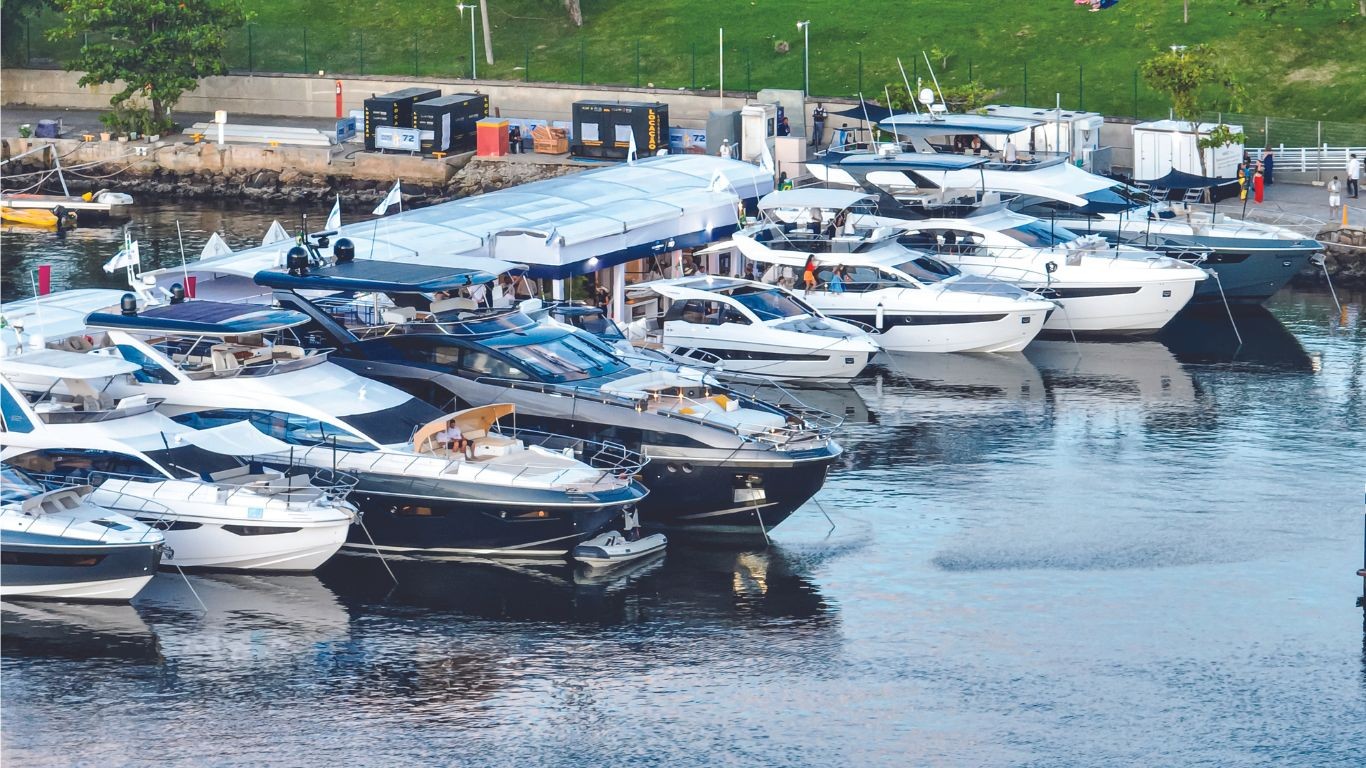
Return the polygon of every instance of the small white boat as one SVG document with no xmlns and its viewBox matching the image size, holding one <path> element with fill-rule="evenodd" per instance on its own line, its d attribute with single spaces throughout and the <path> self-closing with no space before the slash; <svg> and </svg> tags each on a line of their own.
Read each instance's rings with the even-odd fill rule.
<svg viewBox="0 0 1366 768">
<path fill-rule="evenodd" d="M 639 535 L 640 528 L 637 513 L 633 511 L 623 513 L 625 533 L 610 531 L 578 544 L 571 552 L 572 558 L 592 568 L 607 568 L 633 561 L 661 551 L 667 546 L 667 537 L 663 534 Z"/>
</svg>

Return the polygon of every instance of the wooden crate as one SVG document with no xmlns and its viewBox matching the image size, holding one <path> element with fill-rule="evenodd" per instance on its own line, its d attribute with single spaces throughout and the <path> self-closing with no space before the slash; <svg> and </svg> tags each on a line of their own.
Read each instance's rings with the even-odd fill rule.
<svg viewBox="0 0 1366 768">
<path fill-rule="evenodd" d="M 540 126 L 532 130 L 534 153 L 549 154 L 563 154 L 569 152 L 567 133 L 566 129 L 547 126 Z"/>
</svg>

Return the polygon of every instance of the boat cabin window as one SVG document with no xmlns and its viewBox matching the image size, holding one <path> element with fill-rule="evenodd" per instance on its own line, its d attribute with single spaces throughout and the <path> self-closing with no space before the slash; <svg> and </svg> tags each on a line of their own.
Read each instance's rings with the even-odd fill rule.
<svg viewBox="0 0 1366 768">
<path fill-rule="evenodd" d="M 33 431 L 33 424 L 17 400 L 7 387 L 0 387 L 0 414 L 3 418 L 3 431 L 21 433 L 27 433 Z"/>
<path fill-rule="evenodd" d="M 183 444 L 167 449 L 147 451 L 147 456 L 159 465 L 166 468 L 177 479 L 198 479 L 209 481 L 214 473 L 242 468 L 244 462 L 238 457 L 218 453 L 190 444 Z"/>
<path fill-rule="evenodd" d="M 11 466 L 0 467 L 0 503 L 17 503 L 40 494 L 44 492 L 44 488 Z"/>
<path fill-rule="evenodd" d="M 459 360 L 459 369 L 461 374 L 475 378 L 486 377 L 505 379 L 524 380 L 528 378 L 522 369 L 497 356 L 486 351 L 480 350 L 466 349 Z"/>
<path fill-rule="evenodd" d="M 722 302 L 696 299 L 675 302 L 663 318 L 666 322 L 677 321 L 701 325 L 719 325 L 730 323 L 745 325 L 750 324 L 750 320 L 734 307 Z"/>
<path fill-rule="evenodd" d="M 761 320 L 771 320 L 810 314 L 814 314 L 810 309 L 793 300 L 790 296 L 774 288 L 765 289 L 751 286 L 737 289 L 729 295 L 751 311 Z M 827 283 L 829 275 L 825 276 Z"/>
<path fill-rule="evenodd" d="M 929 256 L 919 256 L 907 262 L 897 265 L 897 269 L 915 278 L 928 283 L 938 282 L 960 274 L 958 269 L 944 262 Z"/>
<path fill-rule="evenodd" d="M 141 366 L 139 370 L 132 372 L 133 377 L 141 383 L 160 384 L 177 384 L 178 380 L 172 373 L 164 369 L 160 363 L 150 357 L 133 345 L 125 344 L 117 344 L 117 348 L 123 358 L 127 361 Z"/>
<path fill-rule="evenodd" d="M 99 450 L 75 449 L 39 449 L 6 459 L 16 467 L 31 473 L 57 475 L 73 479 L 85 481 L 101 474 L 123 475 L 161 480 L 166 476 L 142 458 L 126 454 Z"/>
<path fill-rule="evenodd" d="M 851 293 L 869 292 L 891 287 L 915 289 L 920 286 L 897 275 L 866 265 L 846 266 L 844 275 L 841 279 L 844 292 Z M 828 286 L 834 273 L 834 266 L 822 265 L 816 269 L 816 278 L 821 285 Z"/>
<path fill-rule="evenodd" d="M 1046 221 L 1032 220 L 1002 231 L 1004 234 L 1027 246 L 1036 247 L 1049 247 L 1063 244 L 1078 239 L 1077 235 L 1069 230 Z"/>
<path fill-rule="evenodd" d="M 603 376 L 623 370 L 628 366 L 608 351 L 585 338 L 571 333 L 553 339 L 520 345 L 499 345 L 494 348 L 510 357 L 525 369 L 534 372 L 541 380 L 551 383 L 559 383 Z"/>
<path fill-rule="evenodd" d="M 374 446 L 346 430 L 305 417 L 284 412 L 242 409 L 216 409 L 184 414 L 174 417 L 175 421 L 197 429 L 204 429 L 227 425 L 240 421 L 247 421 L 263 433 L 289 444 L 302 446 L 333 445 L 342 450 L 372 450 Z"/>
<path fill-rule="evenodd" d="M 384 445 L 409 442 L 419 428 L 441 417 L 443 412 L 427 403 L 416 398 L 410 398 L 395 406 L 371 412 L 341 416 L 342 421 L 375 442 Z M 345 439 L 357 443 L 361 442 L 349 434 Z M 322 425 L 324 429 L 336 429 L 327 425 Z"/>
<path fill-rule="evenodd" d="M 556 312 L 556 319 L 584 330 L 598 337 L 616 340 L 625 339 L 624 335 L 615 322 L 601 313 L 588 313 L 568 315 L 562 315 Z"/>
</svg>

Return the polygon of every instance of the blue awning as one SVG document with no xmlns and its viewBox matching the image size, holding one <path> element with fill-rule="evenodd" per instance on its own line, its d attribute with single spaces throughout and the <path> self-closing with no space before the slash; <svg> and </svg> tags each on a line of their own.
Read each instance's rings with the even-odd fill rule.
<svg viewBox="0 0 1366 768">
<path fill-rule="evenodd" d="M 138 314 L 130 315 L 96 312 L 87 316 L 86 323 L 92 327 L 156 333 L 178 333 L 217 336 L 235 336 L 273 331 L 294 327 L 308 322 L 310 317 L 299 311 L 274 309 L 257 305 L 208 301 L 187 301 L 182 303 L 150 308 Z"/>
<path fill-rule="evenodd" d="M 410 263 L 368 260 L 358 260 L 324 267 L 312 268 L 304 275 L 290 275 L 287 271 L 264 270 L 254 274 L 253 281 L 265 287 L 295 290 L 322 290 L 397 293 L 429 293 L 491 282 L 497 274 L 480 270 Z"/>
</svg>

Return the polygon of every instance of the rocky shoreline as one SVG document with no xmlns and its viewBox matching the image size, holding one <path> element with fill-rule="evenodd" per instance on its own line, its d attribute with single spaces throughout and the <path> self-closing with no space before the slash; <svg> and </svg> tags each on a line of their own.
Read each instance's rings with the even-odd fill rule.
<svg viewBox="0 0 1366 768">
<path fill-rule="evenodd" d="M 68 177 L 67 184 L 74 194 L 114 187 L 135 196 L 181 197 L 195 199 L 245 199 L 269 203 L 317 203 L 329 201 L 339 193 L 359 203 L 379 202 L 393 185 L 391 181 L 364 179 L 342 174 L 311 174 L 296 170 L 180 171 L 159 167 L 147 170 L 123 168 L 116 183 Z M 587 167 L 561 163 L 516 163 L 463 158 L 452 164 L 459 168 L 443 185 L 404 180 L 405 207 L 422 207 L 577 172 Z M 101 177 L 120 169 L 98 166 L 85 170 L 88 176 Z M 54 194 L 61 194 L 59 183 L 51 179 L 42 191 Z M 35 163 L 14 172 L 42 170 L 42 165 Z"/>
</svg>

